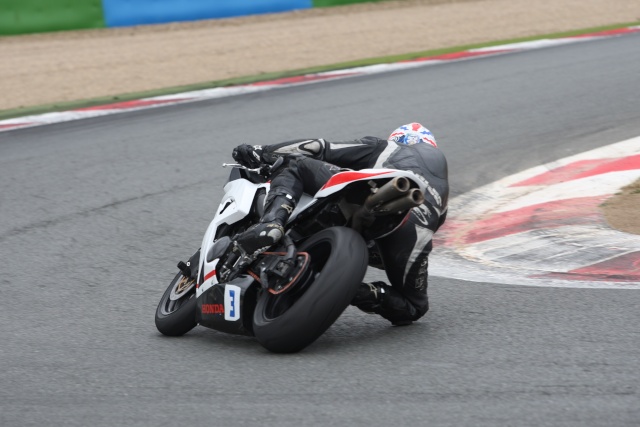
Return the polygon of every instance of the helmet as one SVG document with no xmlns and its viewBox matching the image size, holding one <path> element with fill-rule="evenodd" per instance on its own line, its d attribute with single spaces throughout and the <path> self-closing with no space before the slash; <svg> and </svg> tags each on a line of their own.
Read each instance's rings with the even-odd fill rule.
<svg viewBox="0 0 640 427">
<path fill-rule="evenodd" d="M 438 147 L 436 141 L 432 133 L 426 128 L 419 123 L 409 123 L 398 128 L 389 136 L 388 141 L 404 145 L 413 145 L 419 143 L 428 143 L 435 147 Z"/>
</svg>

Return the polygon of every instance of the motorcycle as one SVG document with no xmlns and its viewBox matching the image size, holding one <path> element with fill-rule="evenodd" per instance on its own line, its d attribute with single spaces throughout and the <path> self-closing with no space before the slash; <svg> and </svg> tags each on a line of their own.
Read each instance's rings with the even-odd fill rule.
<svg viewBox="0 0 640 427">
<path fill-rule="evenodd" d="M 223 198 L 204 236 L 200 249 L 187 261 L 178 263 L 179 271 L 164 293 L 156 310 L 155 323 L 161 334 L 179 337 L 199 325 L 227 333 L 254 336 L 263 347 L 275 353 L 297 352 L 314 342 L 331 326 L 352 301 L 369 265 L 382 267 L 374 241 L 391 233 L 407 221 L 411 209 L 423 203 L 428 183 L 412 172 L 388 169 L 347 170 L 334 174 L 315 195 L 304 194 L 291 214 L 285 228 L 285 235 L 276 247 L 256 256 L 244 253 L 234 242 L 234 237 L 259 221 L 264 210 L 264 202 L 270 187 L 267 176 L 283 163 L 281 158 L 274 165 L 251 169 L 238 164 L 222 164 L 232 167 Z"/>
</svg>

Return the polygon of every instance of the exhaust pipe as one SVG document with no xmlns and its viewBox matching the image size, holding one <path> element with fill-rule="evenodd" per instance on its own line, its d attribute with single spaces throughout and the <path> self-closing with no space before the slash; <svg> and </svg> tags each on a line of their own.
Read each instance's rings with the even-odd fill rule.
<svg viewBox="0 0 640 427">
<path fill-rule="evenodd" d="M 386 211 L 390 213 L 400 213 L 404 211 L 412 208 L 418 206 L 424 202 L 424 195 L 419 189 L 415 188 L 407 192 L 404 196 L 388 202 L 376 209 L 376 212 Z"/>
<path fill-rule="evenodd" d="M 424 196 L 420 189 L 416 188 L 411 189 L 411 184 L 409 179 L 404 177 L 396 177 L 378 189 L 378 191 L 367 198 L 362 206 L 353 213 L 352 218 L 352 228 L 359 232 L 372 224 L 376 216 L 401 213 L 414 207 L 418 206 L 424 202 Z"/>
<path fill-rule="evenodd" d="M 380 204 L 384 204 L 393 200 L 399 198 L 409 191 L 410 187 L 410 180 L 404 177 L 396 177 L 378 189 L 375 193 L 371 195 L 365 200 L 364 205 L 367 209 L 371 209 Z"/>
</svg>

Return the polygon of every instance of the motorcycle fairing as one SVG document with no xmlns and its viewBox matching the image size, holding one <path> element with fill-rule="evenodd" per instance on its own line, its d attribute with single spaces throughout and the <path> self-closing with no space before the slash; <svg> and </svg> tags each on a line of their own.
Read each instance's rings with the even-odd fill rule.
<svg viewBox="0 0 640 427">
<path fill-rule="evenodd" d="M 420 190 L 424 192 L 427 188 L 423 180 L 419 179 L 420 177 L 413 172 L 393 169 L 364 169 L 357 171 L 350 171 L 340 172 L 332 176 L 327 182 L 314 196 L 317 199 L 329 196 L 343 189 L 348 185 L 354 182 L 374 180 L 383 178 L 390 179 L 401 176 L 409 178 L 413 182 L 417 184 Z"/>
<path fill-rule="evenodd" d="M 225 194 L 221 202 L 216 211 L 216 215 L 210 224 L 204 236 L 201 247 L 203 254 L 208 254 L 210 246 L 214 244 L 214 240 L 218 227 L 222 224 L 232 224 L 243 219 L 250 214 L 255 196 L 258 191 L 263 188 L 268 192 L 270 188 L 270 183 L 253 183 L 245 179 L 237 179 L 227 183 L 224 187 Z M 196 293 L 197 298 L 209 287 L 218 283 L 215 273 L 215 269 L 218 259 L 207 261 L 206 257 L 202 257 L 199 270 L 198 277 L 203 279 L 199 284 Z M 315 203 L 316 199 L 305 194 L 298 203 L 291 216 L 289 221 L 293 221 L 299 213 L 305 210 L 311 205 Z"/>
<path fill-rule="evenodd" d="M 383 175 L 390 173 L 390 171 L 385 171 L 369 172 L 364 170 L 362 171 L 348 171 L 340 172 L 332 176 L 324 185 L 319 191 L 320 192 L 328 188 L 333 187 L 333 191 L 339 190 L 343 188 L 349 183 L 378 176 Z"/>
<path fill-rule="evenodd" d="M 239 179 L 227 183 L 224 187 L 225 194 L 217 210 L 214 220 L 216 226 L 222 223 L 232 224 L 246 217 L 250 212 L 255 195 L 259 188 L 265 188 L 268 193 L 270 185 L 268 183 L 260 184 L 255 184 L 243 179 Z"/>
<path fill-rule="evenodd" d="M 247 275 L 241 275 L 228 283 L 222 284 L 218 283 L 209 287 L 197 298 L 196 321 L 200 325 L 224 332 L 235 334 L 252 336 L 252 314 L 256 303 L 258 286 L 253 278 Z"/>
<path fill-rule="evenodd" d="M 258 191 L 263 188 L 268 192 L 270 185 L 269 183 L 253 183 L 245 179 L 237 179 L 227 183 L 224 187 L 225 193 L 220 204 L 216 210 L 216 214 L 213 220 L 209 225 L 203 239 L 201 247 L 202 253 L 206 255 L 214 241 L 218 227 L 222 224 L 233 224 L 243 219 L 249 215 L 251 211 L 253 202 Z M 210 261 L 206 261 L 206 256 L 201 257 L 198 278 L 202 278 L 197 289 L 196 294 L 197 299 L 210 287 L 218 283 L 215 270 L 218 260 L 217 258 Z"/>
</svg>

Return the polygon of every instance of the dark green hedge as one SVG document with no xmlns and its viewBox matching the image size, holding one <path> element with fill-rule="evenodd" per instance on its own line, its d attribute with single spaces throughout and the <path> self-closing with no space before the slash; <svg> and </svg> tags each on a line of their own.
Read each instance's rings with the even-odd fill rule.
<svg viewBox="0 0 640 427">
<path fill-rule="evenodd" d="M 0 0 L 0 35 L 9 35 L 51 31 L 105 27 L 101 0 Z"/>
</svg>

